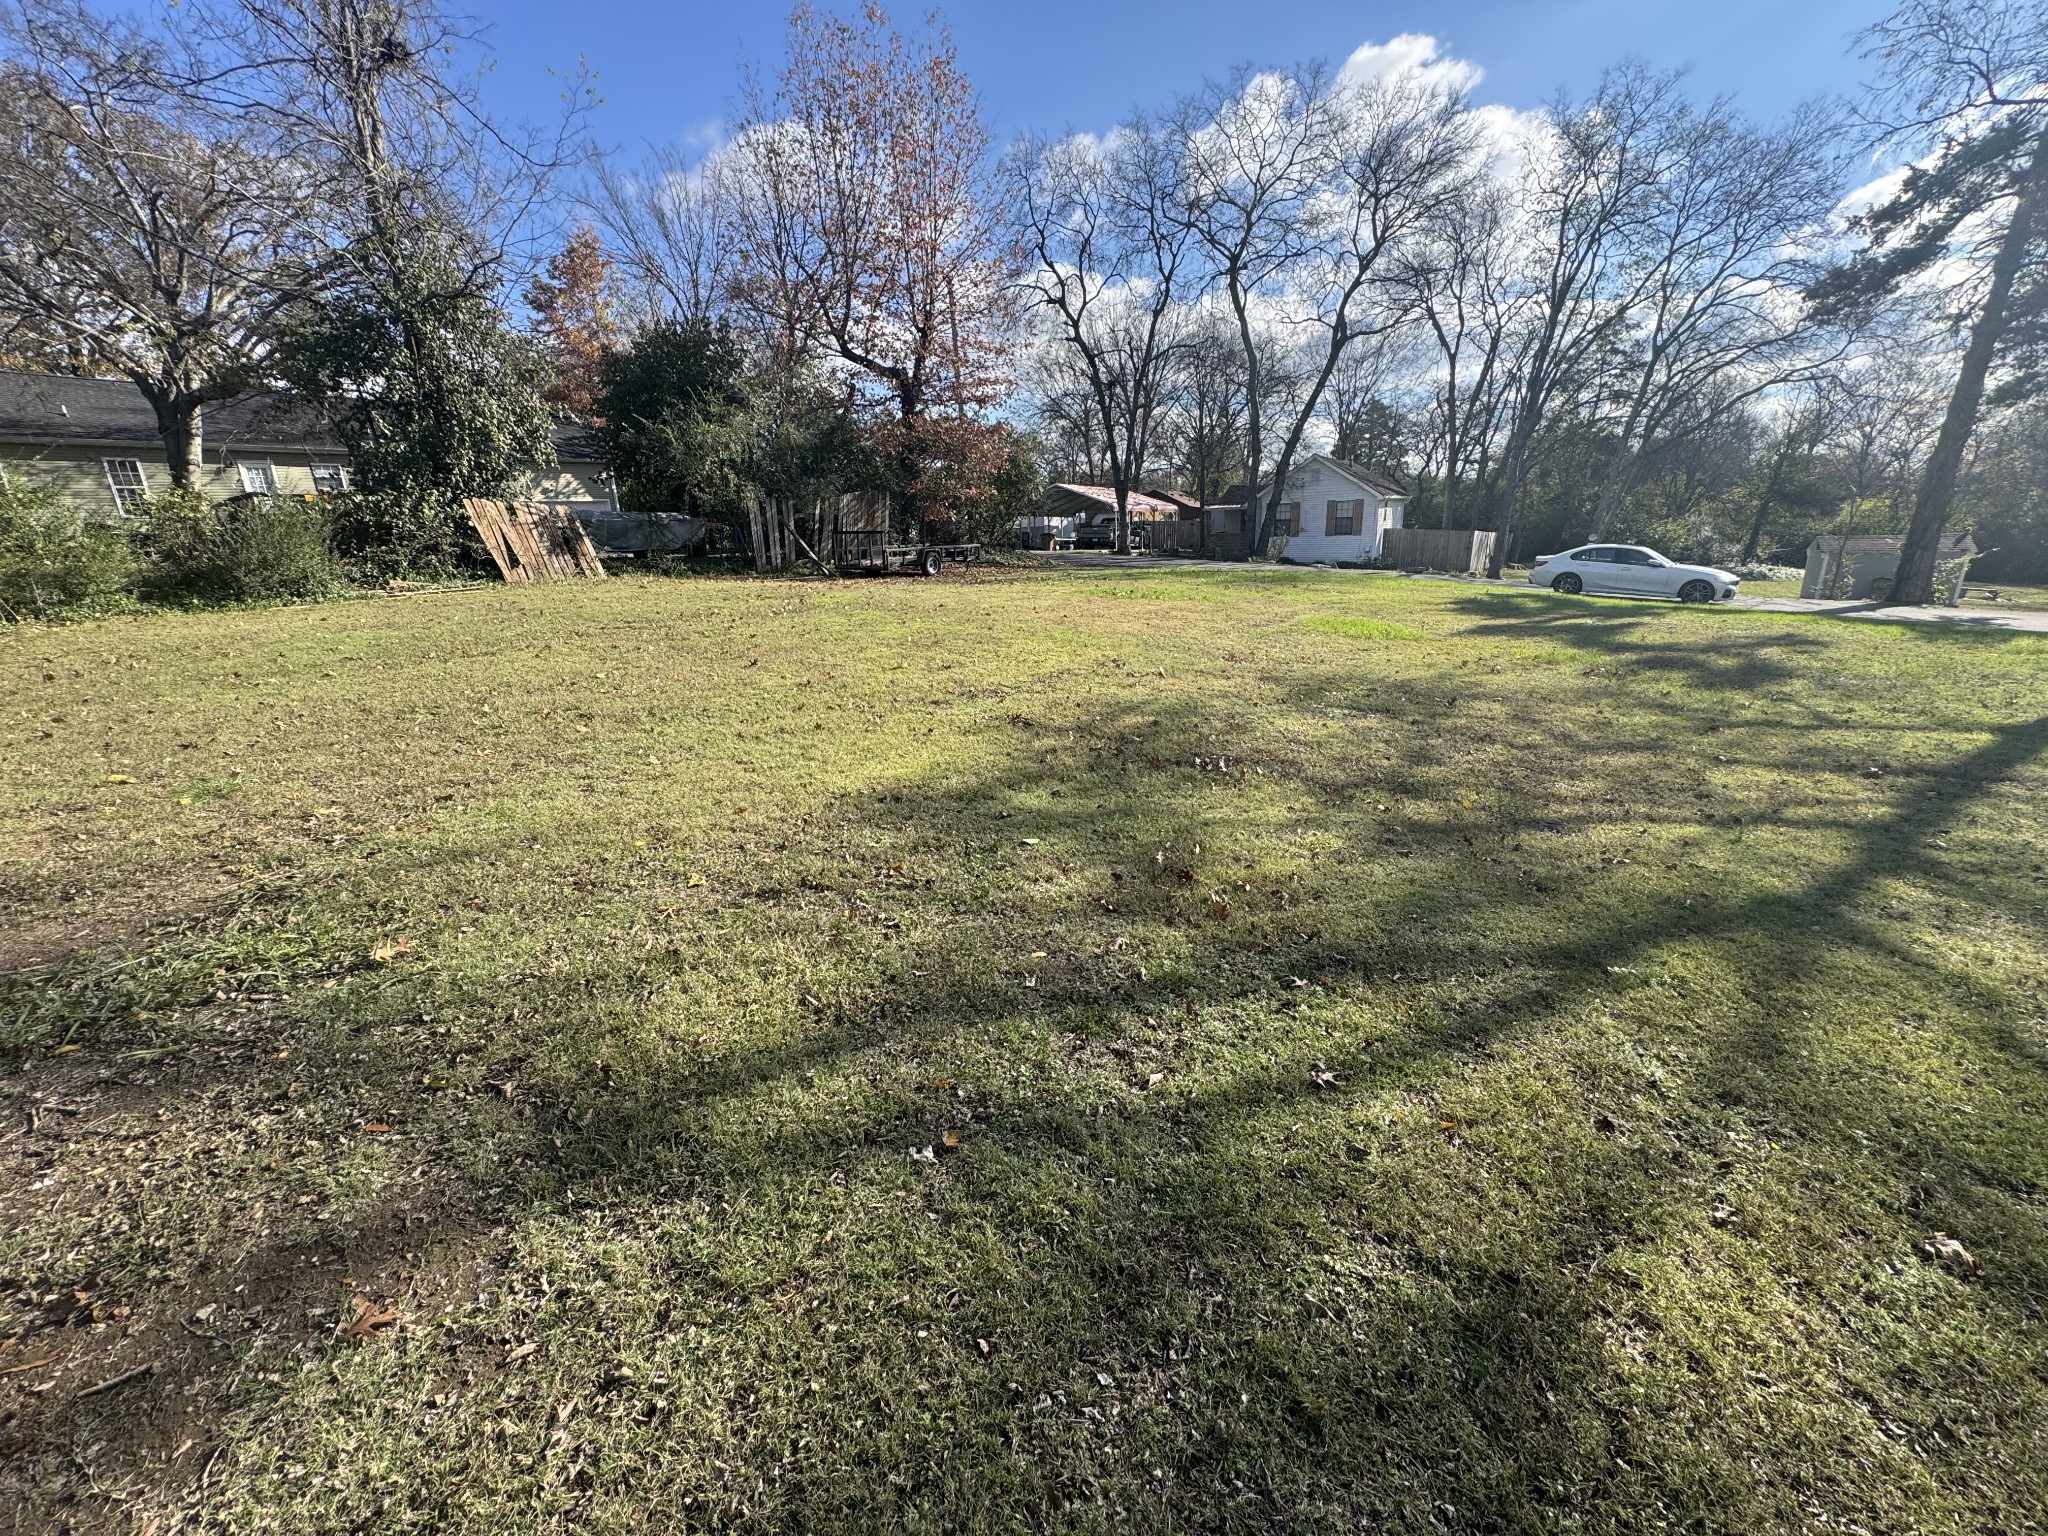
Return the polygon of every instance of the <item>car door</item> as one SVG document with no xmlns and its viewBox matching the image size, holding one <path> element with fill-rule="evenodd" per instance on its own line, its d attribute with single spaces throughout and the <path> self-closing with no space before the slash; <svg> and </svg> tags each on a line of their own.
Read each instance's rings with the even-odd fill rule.
<svg viewBox="0 0 2048 1536">
<path fill-rule="evenodd" d="M 1656 595 L 1658 590 L 1658 570 L 1649 551 L 1635 547 L 1619 546 L 1610 549 L 1612 591 L 1633 596 Z"/>
<path fill-rule="evenodd" d="M 1586 591 L 1612 595 L 1628 591 L 1626 568 L 1617 563 L 1620 552 L 1615 546 L 1592 546 L 1573 555 L 1575 566 L 1583 575 Z"/>
<path fill-rule="evenodd" d="M 1642 592 L 1646 595 L 1661 597 L 1675 597 L 1681 578 L 1677 566 L 1654 550 L 1638 549 L 1633 552 L 1640 556 L 1643 563 L 1635 568 L 1639 574 Z"/>
</svg>

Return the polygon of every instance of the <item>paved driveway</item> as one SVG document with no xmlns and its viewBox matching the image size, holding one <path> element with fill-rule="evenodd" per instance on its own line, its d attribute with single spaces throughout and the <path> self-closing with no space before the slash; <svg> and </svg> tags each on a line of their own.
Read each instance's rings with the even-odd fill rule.
<svg viewBox="0 0 2048 1536">
<path fill-rule="evenodd" d="M 1097 551 L 1043 553 L 1038 557 L 1053 565 L 1112 570 L 1165 569 L 1211 569 L 1253 574 L 1279 574 L 1313 570 L 1335 575 L 1380 579 L 1437 581 L 1523 593 L 1533 600 L 1584 601 L 1578 598 L 1565 598 L 1524 581 L 1375 570 L 1340 570 L 1335 567 L 1216 561 L 1157 556 L 1121 556 Z M 1866 602 L 1809 600 L 1783 597 L 1739 597 L 1725 606 L 1771 612 L 1824 614 L 1847 619 L 1903 623 L 1924 623 L 1971 629 L 1998 629 L 2048 634 L 2048 612 L 2017 610 L 2008 612 L 1936 607 L 1882 606 Z M 1599 600 L 1619 602 L 1658 601 L 1618 597 Z"/>
</svg>

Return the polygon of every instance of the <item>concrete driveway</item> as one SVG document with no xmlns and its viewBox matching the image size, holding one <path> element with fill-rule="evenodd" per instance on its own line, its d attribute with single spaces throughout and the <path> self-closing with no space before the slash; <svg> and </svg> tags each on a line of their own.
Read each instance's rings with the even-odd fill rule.
<svg viewBox="0 0 2048 1536">
<path fill-rule="evenodd" d="M 1342 576 L 1389 580 L 1425 580 L 1519 592 L 1534 600 L 1573 601 L 1521 580 L 1375 570 L 1346 570 L 1325 566 L 1291 566 L 1268 563 L 1214 561 L 1162 556 L 1119 556 L 1101 551 L 1045 552 L 1036 557 L 1055 566 L 1127 571 L 1138 570 L 1204 569 L 1232 571 L 1244 574 L 1280 574 L 1313 571 Z M 2008 612 L 1936 607 L 1883 606 L 1866 602 L 1812 600 L 1783 597 L 1740 597 L 1723 606 L 1771 612 L 1822 614 L 1848 619 L 1901 623 L 1923 623 L 1967 629 L 1998 629 L 2048 634 L 2048 612 L 2021 610 Z M 1658 601 L 1654 599 L 1615 597 L 1598 600 L 1615 602 Z"/>
</svg>

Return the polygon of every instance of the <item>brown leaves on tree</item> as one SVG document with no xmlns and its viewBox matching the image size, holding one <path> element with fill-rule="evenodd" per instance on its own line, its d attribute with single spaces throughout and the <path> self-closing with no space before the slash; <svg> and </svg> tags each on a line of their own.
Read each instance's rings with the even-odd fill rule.
<svg viewBox="0 0 2048 1536">
<path fill-rule="evenodd" d="M 549 260 L 527 288 L 523 299 L 534 315 L 533 331 L 553 376 L 541 393 L 551 404 L 584 417 L 592 415 L 601 384 L 600 371 L 604 358 L 620 343 L 611 266 L 597 232 L 586 225 L 574 230 L 564 248 Z"/>
</svg>

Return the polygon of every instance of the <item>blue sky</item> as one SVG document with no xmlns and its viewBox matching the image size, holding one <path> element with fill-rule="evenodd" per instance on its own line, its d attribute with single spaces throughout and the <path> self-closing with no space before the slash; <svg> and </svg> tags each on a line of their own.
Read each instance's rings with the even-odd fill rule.
<svg viewBox="0 0 2048 1536">
<path fill-rule="evenodd" d="M 1632 53 L 1660 66 L 1688 67 L 1701 94 L 1729 93 L 1755 115 L 1772 116 L 1813 95 L 1852 94 L 1864 73 L 1851 39 L 1890 8 L 1878 0 L 1459 0 L 1327 4 L 1325 0 L 1203 0 L 1138 4 L 1125 0 L 1037 0 L 1033 3 L 961 3 L 942 7 L 999 140 L 1027 130 L 1101 129 L 1135 105 L 1157 105 L 1240 62 L 1283 63 L 1316 56 L 1339 61 L 1360 44 L 1412 31 L 1434 35 L 1446 52 L 1483 68 L 1477 99 L 1522 108 L 1536 106 L 1559 88 L 1585 89 L 1604 66 Z M 633 151 L 646 142 L 703 143 L 728 114 L 743 58 L 774 66 L 787 9 L 781 4 L 658 3 L 652 0 L 491 0 L 477 5 L 500 63 L 489 94 L 508 115 L 546 116 L 556 88 L 546 72 L 586 58 L 606 99 L 593 124 L 601 141 Z M 915 1 L 890 6 L 899 23 L 913 21 L 924 7 Z"/>
</svg>

